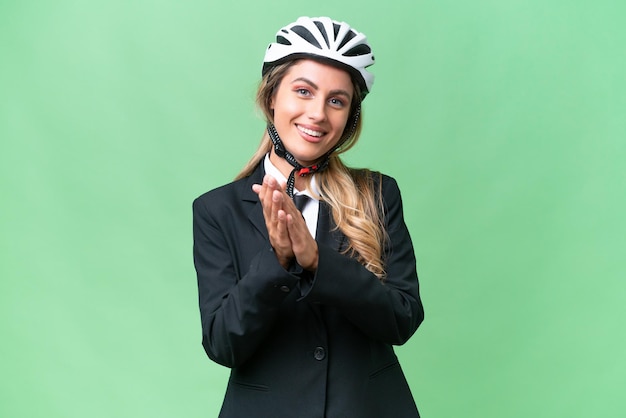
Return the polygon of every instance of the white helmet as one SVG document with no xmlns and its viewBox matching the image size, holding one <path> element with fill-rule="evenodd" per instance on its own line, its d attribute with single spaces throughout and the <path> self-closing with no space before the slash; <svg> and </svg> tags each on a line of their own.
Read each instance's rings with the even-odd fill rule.
<svg viewBox="0 0 626 418">
<path fill-rule="evenodd" d="M 276 42 L 270 44 L 266 51 L 262 72 L 263 76 L 273 67 L 287 61 L 302 58 L 312 58 L 338 66 L 351 73 L 361 89 L 363 98 L 370 91 L 374 81 L 374 75 L 365 69 L 374 63 L 374 57 L 365 35 L 352 29 L 347 23 L 335 21 L 327 17 L 300 17 L 297 21 L 286 26 L 278 31 L 276 35 Z"/>
</svg>

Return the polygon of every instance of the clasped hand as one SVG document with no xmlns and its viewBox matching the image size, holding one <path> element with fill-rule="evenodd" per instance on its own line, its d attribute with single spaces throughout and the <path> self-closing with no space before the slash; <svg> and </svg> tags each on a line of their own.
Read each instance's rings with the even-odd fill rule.
<svg viewBox="0 0 626 418">
<path fill-rule="evenodd" d="M 307 270 L 316 270 L 318 261 L 318 250 L 317 243 L 311 235 L 301 214 L 290 197 L 285 193 L 285 184 L 280 184 L 276 179 L 269 175 L 265 175 L 262 184 L 253 184 L 252 189 L 258 195 L 263 208 L 263 212 L 270 242 L 281 265 L 287 269 L 294 258 L 300 266 Z"/>
</svg>

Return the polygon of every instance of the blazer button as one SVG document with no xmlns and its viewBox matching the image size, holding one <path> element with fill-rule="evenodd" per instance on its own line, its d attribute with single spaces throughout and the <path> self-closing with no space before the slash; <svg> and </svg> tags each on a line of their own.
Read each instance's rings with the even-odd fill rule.
<svg viewBox="0 0 626 418">
<path fill-rule="evenodd" d="M 326 355 L 325 350 L 323 347 L 316 347 L 313 354 L 315 359 L 319 361 L 323 360 L 324 359 Z"/>
<path fill-rule="evenodd" d="M 290 288 L 287 286 L 284 285 L 280 287 L 280 290 L 286 293 L 290 292 Z"/>
</svg>

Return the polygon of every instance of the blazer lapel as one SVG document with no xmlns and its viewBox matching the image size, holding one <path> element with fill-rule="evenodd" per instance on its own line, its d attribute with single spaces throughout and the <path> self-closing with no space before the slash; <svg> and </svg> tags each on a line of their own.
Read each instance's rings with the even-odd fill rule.
<svg viewBox="0 0 626 418">
<path fill-rule="evenodd" d="M 319 211 L 316 236 L 318 243 L 323 244 L 339 251 L 345 242 L 345 236 L 336 227 L 336 225 L 333 219 L 330 206 L 325 201 L 319 201 Z"/>
<path fill-rule="evenodd" d="M 248 215 L 248 219 L 252 224 L 262 235 L 265 239 L 269 239 L 268 233 L 263 214 L 262 206 L 256 193 L 252 189 L 252 184 L 261 184 L 263 180 L 264 172 L 262 161 L 261 161 L 255 170 L 247 179 L 244 183 L 244 190 L 242 190 L 242 200 L 249 203 L 250 209 Z"/>
</svg>

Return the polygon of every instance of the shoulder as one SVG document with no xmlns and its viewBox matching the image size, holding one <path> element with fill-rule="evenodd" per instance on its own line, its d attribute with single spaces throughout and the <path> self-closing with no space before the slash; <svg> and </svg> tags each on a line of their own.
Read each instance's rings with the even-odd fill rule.
<svg viewBox="0 0 626 418">
<path fill-rule="evenodd" d="M 380 193 L 385 200 L 392 197 L 400 197 L 400 191 L 396 180 L 391 176 L 380 172 L 367 169 L 351 169 L 350 170 L 351 175 L 358 187 L 363 187 L 360 185 L 365 185 Z"/>
<path fill-rule="evenodd" d="M 249 178 L 244 178 L 213 189 L 199 196 L 193 200 L 192 209 L 194 232 L 194 236 L 199 238 L 203 236 L 208 238 L 210 234 L 214 236 L 219 231 L 223 231 L 224 225 L 229 224 L 233 225 L 246 217 L 248 212 L 246 208 L 251 206 L 253 199 L 252 197 L 246 198 L 245 190 L 250 180 Z M 250 193 L 256 197 L 250 185 Z"/>
<path fill-rule="evenodd" d="M 194 201 L 199 202 L 206 202 L 227 199 L 232 196 L 240 194 L 244 187 L 248 182 L 250 178 L 246 178 L 240 179 L 215 188 L 204 193 L 197 197 Z"/>
<path fill-rule="evenodd" d="M 193 202 L 192 208 L 195 215 L 211 217 L 218 221 L 232 217 L 236 214 L 241 215 L 250 205 L 258 203 L 258 197 L 252 189 L 252 184 L 260 182 L 251 177 L 246 177 L 216 188 L 205 193 L 196 198 Z"/>
<path fill-rule="evenodd" d="M 257 196 L 252 190 L 252 184 L 262 182 L 263 172 L 262 166 L 259 166 L 251 175 L 234 181 L 211 190 L 199 196 L 194 200 L 193 205 L 194 209 L 200 206 L 208 208 L 227 208 L 231 206 L 236 202 L 240 202 L 243 200 L 250 200 L 254 201 L 258 200 Z"/>
</svg>

